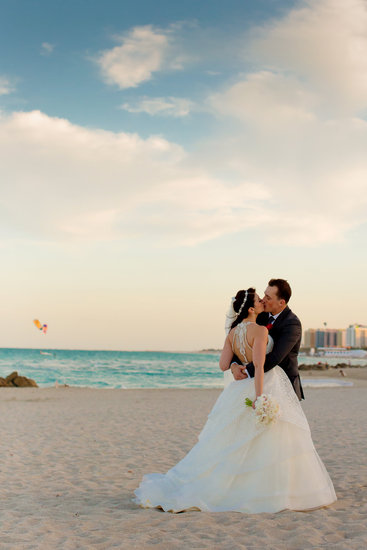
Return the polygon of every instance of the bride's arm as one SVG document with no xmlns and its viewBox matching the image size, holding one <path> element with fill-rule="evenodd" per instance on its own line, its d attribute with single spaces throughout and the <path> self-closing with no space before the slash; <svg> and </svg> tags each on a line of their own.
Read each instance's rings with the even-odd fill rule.
<svg viewBox="0 0 367 550">
<path fill-rule="evenodd" d="M 232 342 L 230 337 L 231 333 L 226 337 L 226 338 L 221 354 L 219 362 L 220 370 L 225 371 L 229 369 L 233 357 Z"/>
<path fill-rule="evenodd" d="M 268 335 L 268 331 L 265 327 L 261 326 L 257 326 L 256 329 L 254 340 L 252 348 L 253 363 L 255 368 L 255 384 L 256 398 L 262 394 L 263 390 L 264 368 Z"/>
</svg>

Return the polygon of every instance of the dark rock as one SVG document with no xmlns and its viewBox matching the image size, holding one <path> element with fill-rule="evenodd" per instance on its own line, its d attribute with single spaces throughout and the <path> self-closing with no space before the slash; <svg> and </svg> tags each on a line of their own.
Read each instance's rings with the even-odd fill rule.
<svg viewBox="0 0 367 550">
<path fill-rule="evenodd" d="M 0 377 L 0 387 L 38 387 L 37 383 L 32 379 L 22 376 L 18 376 L 18 372 L 14 371 L 14 372 L 7 376 L 5 379 Z"/>
<path fill-rule="evenodd" d="M 13 385 L 17 387 L 38 387 L 35 381 L 32 379 L 22 376 L 18 376 L 12 380 Z"/>
<path fill-rule="evenodd" d="M 300 369 L 298 370 L 326 370 L 330 368 L 328 364 L 319 362 L 320 363 L 314 364 L 300 364 L 298 368 Z"/>
<path fill-rule="evenodd" d="M 6 382 L 12 382 L 17 376 L 18 378 L 18 373 L 19 372 L 15 371 L 13 372 L 9 375 L 5 378 Z"/>
</svg>

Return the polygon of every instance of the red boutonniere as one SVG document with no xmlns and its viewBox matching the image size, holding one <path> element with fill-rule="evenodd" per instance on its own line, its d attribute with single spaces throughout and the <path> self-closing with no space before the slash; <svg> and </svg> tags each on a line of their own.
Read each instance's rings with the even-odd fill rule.
<svg viewBox="0 0 367 550">
<path fill-rule="evenodd" d="M 266 327 L 268 330 L 269 331 L 273 328 L 273 324 L 271 323 L 270 323 L 266 325 Z"/>
</svg>

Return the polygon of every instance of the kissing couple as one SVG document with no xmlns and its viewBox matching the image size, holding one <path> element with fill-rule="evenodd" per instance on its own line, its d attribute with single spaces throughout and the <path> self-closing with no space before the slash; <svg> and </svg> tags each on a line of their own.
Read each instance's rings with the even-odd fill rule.
<svg viewBox="0 0 367 550">
<path fill-rule="evenodd" d="M 285 510 L 304 511 L 329 505 L 336 500 L 333 484 L 314 446 L 309 426 L 299 401 L 304 397 L 298 370 L 297 357 L 300 346 L 302 330 L 300 320 L 287 306 L 292 293 L 289 283 L 283 279 L 271 279 L 262 300 L 253 287 L 239 291 L 232 300 L 226 319 L 227 334 L 219 362 L 220 369 L 225 372 L 225 387 L 219 396 L 195 445 L 183 459 L 165 474 L 157 473 L 145 475 L 135 494 L 135 502 L 145 508 L 157 507 L 169 512 L 196 510 L 214 512 L 235 511 L 249 514 L 266 512 L 273 513 Z M 263 422 L 252 408 L 265 401 L 276 403 L 277 419 L 273 422 Z M 247 406 L 246 402 L 252 403 L 252 407 Z"/>
</svg>

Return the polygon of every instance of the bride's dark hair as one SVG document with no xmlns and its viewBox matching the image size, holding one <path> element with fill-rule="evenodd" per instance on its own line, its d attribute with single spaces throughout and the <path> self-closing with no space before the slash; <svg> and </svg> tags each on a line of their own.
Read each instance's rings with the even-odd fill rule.
<svg viewBox="0 0 367 550">
<path fill-rule="evenodd" d="M 251 287 L 246 290 L 248 291 L 243 290 L 239 290 L 235 296 L 235 300 L 233 304 L 233 308 L 236 313 L 242 310 L 238 316 L 232 324 L 231 329 L 233 328 L 243 321 L 248 315 L 248 311 L 250 307 L 254 307 L 254 301 L 255 297 L 256 289 Z M 246 291 L 247 295 L 245 303 L 244 302 Z"/>
</svg>

